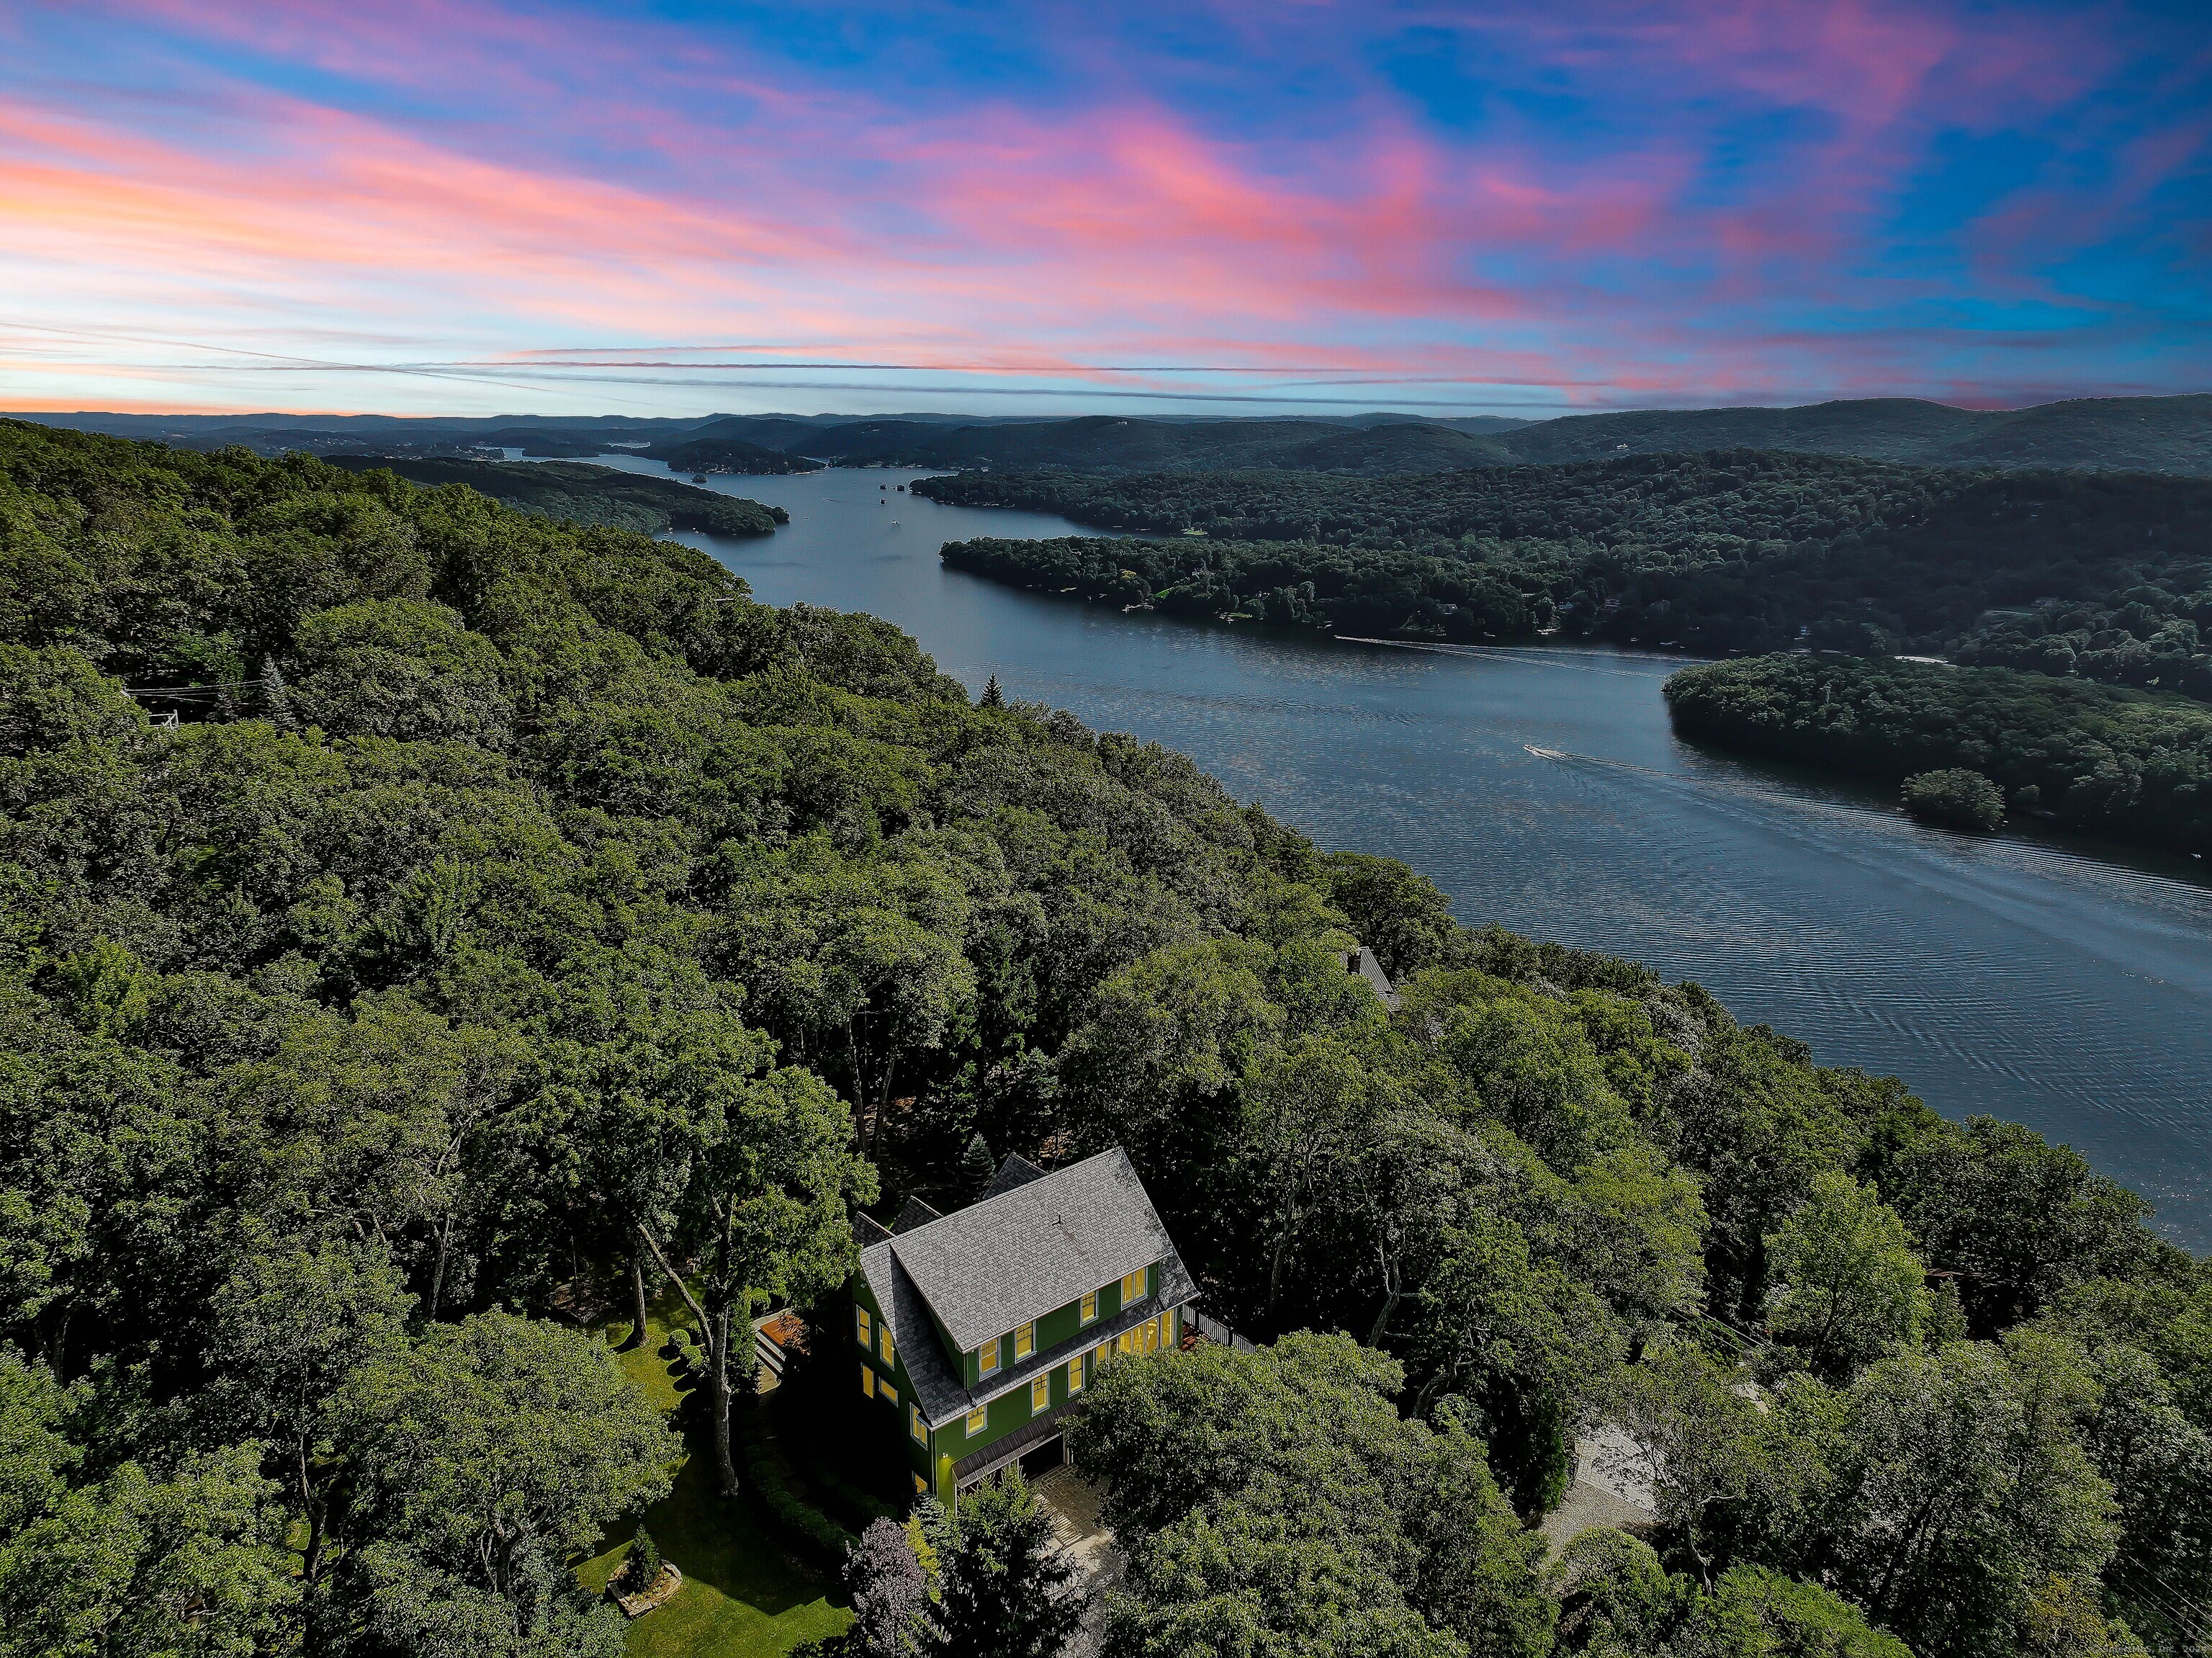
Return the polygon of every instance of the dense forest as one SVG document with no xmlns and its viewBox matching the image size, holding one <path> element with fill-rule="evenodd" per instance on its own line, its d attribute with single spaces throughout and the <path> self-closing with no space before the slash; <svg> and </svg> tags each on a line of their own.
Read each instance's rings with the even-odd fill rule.
<svg viewBox="0 0 2212 1658">
<path fill-rule="evenodd" d="M 1159 470 L 1199 472 L 1254 467 L 1375 476 L 1441 472 L 1474 466 L 1510 465 L 1516 458 L 1491 436 L 1411 419 L 1356 425 L 1309 419 L 1166 422 L 1094 415 L 1062 421 L 946 426 L 895 418 L 859 421 L 806 433 L 795 441 L 805 452 L 848 464 L 939 466 L 1061 467 L 1109 474 Z"/>
<path fill-rule="evenodd" d="M 1064 468 L 1091 472 L 1194 472 L 1263 468 L 1380 476 L 1611 459 L 1624 452 L 1643 455 L 1743 448 L 1875 459 L 1950 468 L 2042 467 L 2212 475 L 2212 395 L 2070 400 L 2016 411 L 1982 411 L 1908 399 L 1841 400 L 1800 407 L 1636 411 L 1532 421 L 1425 422 L 1408 417 L 1366 417 L 1355 423 L 1261 419 L 1170 422 L 1099 416 L 1048 422 L 931 428 L 891 419 L 857 422 L 807 436 L 808 454 L 928 466 Z"/>
<path fill-rule="evenodd" d="M 1462 641 L 1530 634 L 1556 620 L 1556 607 L 1542 591 L 1524 598 L 1516 584 L 1524 574 L 1459 559 L 1313 542 L 1153 541 L 1125 538 L 1066 537 L 1027 541 L 978 539 L 945 544 L 939 553 L 945 565 L 1016 585 L 1206 619 L 1230 617 L 1358 634 L 1395 634 Z"/>
<path fill-rule="evenodd" d="M 2212 395 L 2068 399 L 2013 411 L 1978 411 L 1912 399 L 1844 399 L 1796 407 L 1646 411 L 1568 417 L 1533 424 L 1501 442 L 1520 460 L 1551 463 L 1596 460 L 1623 450 L 1642 454 L 1742 448 L 1845 455 L 1972 469 L 2003 467 L 2085 468 L 2203 476 L 2212 473 Z"/>
<path fill-rule="evenodd" d="M 764 536 L 789 518 L 785 509 L 691 486 L 680 481 L 572 461 L 517 462 L 343 454 L 331 457 L 331 464 L 355 472 L 388 469 L 413 482 L 429 485 L 462 484 L 526 513 L 653 535 L 672 527 L 735 537 Z"/>
<path fill-rule="evenodd" d="M 757 475 L 786 474 L 822 470 L 824 463 L 803 456 L 766 448 L 738 438 L 707 437 L 658 447 L 647 452 L 678 472 Z"/>
<path fill-rule="evenodd" d="M 204 455 L 0 423 L 0 1654 L 610 1655 L 623 1624 L 570 1570 L 695 1456 L 748 1501 L 729 1451 L 750 1397 L 749 1308 L 823 1296 L 852 1265 L 851 1209 L 972 1191 L 971 1143 L 1050 1160 L 1127 1145 L 1217 1315 L 1265 1344 L 1109 1365 L 1079 1446 L 1132 1559 L 1107 1630 L 1115 1654 L 1838 1655 L 2180 1654 L 2212 1595 L 2212 1269 L 2157 1239 L 2137 1198 L 2020 1127 L 1941 1120 L 1896 1081 L 1814 1064 L 1805 1046 L 1630 963 L 1456 923 L 1439 892 L 1398 863 L 1317 849 L 1173 754 L 946 680 L 904 635 L 868 618 L 760 607 L 726 570 L 685 546 L 517 513 L 470 491 L 230 451 Z M 680 1441 L 575 1308 L 647 1294 L 665 1262 L 683 1271 L 707 1379 Z M 1578 1433 L 1612 1423 L 1658 1472 L 1651 1536 L 1590 1531 L 1549 1564 L 1534 1521 L 1566 1486 Z M 1394 1013 L 1344 963 L 1358 940 L 1402 983 Z M 947 1654 L 1004 1650 L 970 1629 Z"/>
<path fill-rule="evenodd" d="M 714 415 L 690 420 L 614 417 L 451 418 L 70 415 L 40 418 L 118 436 L 152 437 L 198 449 L 236 442 L 270 455 L 297 448 L 325 454 L 374 446 L 380 452 L 465 455 L 487 446 L 518 448 L 532 457 L 589 458 L 620 446 L 671 459 L 681 444 L 713 442 L 848 464 L 1065 468 L 1103 472 L 1273 468 L 1377 476 L 1741 448 L 1860 457 L 1951 468 L 2040 467 L 2212 475 L 2212 395 L 2070 399 L 2013 411 L 1978 411 L 1912 399 L 1843 399 L 1802 406 L 1629 411 L 1534 420 L 1494 416 L 1434 418 L 1382 411 L 1339 416 L 1154 418 L 1092 416 L 1048 420 L 915 413 L 870 415 Z M 731 451 L 746 471 L 775 469 L 756 455 Z"/>
<path fill-rule="evenodd" d="M 1370 613 L 1364 629 L 1438 637 L 1460 588 L 1509 587 L 1524 597 L 1522 628 L 1485 624 L 1499 635 L 1556 625 L 1565 634 L 1711 651 L 1770 651 L 1801 643 L 1857 653 L 1956 650 L 2054 672 L 2212 695 L 2212 667 L 2197 632 L 2212 623 L 2212 483 L 2136 476 L 2019 472 L 1982 474 L 1822 457 L 1741 450 L 1380 480 L 1271 472 L 1097 478 L 1063 472 L 967 473 L 918 482 L 917 491 L 945 502 L 1048 509 L 1108 528 L 1177 536 L 1169 546 L 1088 552 L 1058 541 L 1000 546 L 968 567 L 1028 585 L 1111 597 L 1194 582 L 1220 590 L 1217 611 L 1261 613 L 1246 600 L 1312 582 L 1317 595 L 1341 594 Z M 1396 606 L 1395 628 L 1371 613 Z M 1238 544 L 1211 559 L 1212 541 Z"/>
<path fill-rule="evenodd" d="M 1781 655 L 1687 667 L 1668 680 L 1665 690 L 1674 725 L 1684 735 L 1896 782 L 1912 773 L 1955 768 L 1980 773 L 2001 786 L 2013 810 L 2047 815 L 2069 826 L 2115 838 L 2196 852 L 2212 852 L 2212 710 L 2181 698 L 2006 670 L 1828 656 Z"/>
</svg>

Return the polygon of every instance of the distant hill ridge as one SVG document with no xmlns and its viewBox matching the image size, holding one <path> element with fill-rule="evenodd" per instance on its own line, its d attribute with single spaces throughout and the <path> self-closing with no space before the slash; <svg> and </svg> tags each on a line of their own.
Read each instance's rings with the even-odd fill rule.
<svg viewBox="0 0 2212 1658">
<path fill-rule="evenodd" d="M 480 454 L 493 448 L 569 459 L 623 449 L 688 467 L 713 462 L 726 470 L 771 471 L 779 454 L 845 465 L 894 464 L 951 469 L 1059 467 L 1093 473 L 1284 470 L 1372 476 L 1422 474 L 1521 464 L 1557 464 L 1632 454 L 1694 453 L 1745 448 L 1829 454 L 1970 469 L 2037 467 L 2212 476 L 2212 394 L 2071 399 L 2012 411 L 1978 411 L 1916 399 L 1848 399 L 1797 406 L 1632 411 L 1523 422 L 1499 416 L 1436 419 L 1381 411 L 1339 417 L 988 418 L 928 413 L 872 416 L 724 415 L 690 420 L 503 416 L 480 419 L 81 414 L 29 416 L 42 422 L 205 449 L 237 442 L 266 454 L 301 448 L 322 454 Z"/>
<path fill-rule="evenodd" d="M 1520 429 L 1496 440 L 1522 460 L 1548 463 L 1596 459 L 1620 453 L 1698 452 L 1738 448 L 1838 454 L 1947 466 L 2081 468 L 2212 474 L 2212 393 L 2187 396 L 2075 399 L 2014 411 L 1979 411 L 1909 399 L 1842 400 L 1791 408 L 1726 408 L 1693 411 L 1643 411 L 1561 418 Z"/>
</svg>

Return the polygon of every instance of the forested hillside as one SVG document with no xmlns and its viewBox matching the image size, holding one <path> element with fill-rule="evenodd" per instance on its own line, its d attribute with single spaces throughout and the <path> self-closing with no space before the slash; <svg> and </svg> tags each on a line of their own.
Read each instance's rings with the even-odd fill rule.
<svg viewBox="0 0 2212 1658">
<path fill-rule="evenodd" d="M 839 460 L 950 466 L 1050 467 L 1109 473 L 1269 468 L 1378 476 L 1650 454 L 1746 448 L 1875 459 L 1942 467 L 2033 467 L 2212 475 L 2212 396 L 2073 399 L 2017 411 L 1983 411 L 1905 398 L 1843 400 L 1796 407 L 1636 411 L 1532 421 L 1425 421 L 1412 416 L 1365 417 L 1341 423 L 1314 418 L 1165 421 L 1108 416 L 960 424 L 884 417 L 795 430 L 771 417 L 719 419 L 699 436 L 730 436 Z"/>
<path fill-rule="evenodd" d="M 708 437 L 662 447 L 652 452 L 675 471 L 755 475 L 785 474 L 822 470 L 823 462 L 768 448 L 735 438 Z"/>
<path fill-rule="evenodd" d="M 0 423 L 0 1654 L 610 1655 L 623 1624 L 569 1570 L 659 1490 L 687 1450 L 733 1484 L 727 1424 L 747 1410 L 750 1307 L 823 1297 L 851 1266 L 850 1207 L 966 1193 L 969 1142 L 1051 1161 L 1126 1144 L 1218 1317 L 1273 1348 L 1109 1364 L 1086 1433 L 1133 1566 L 1109 1637 L 1118 1653 L 1773 1654 L 1990 1655 L 2182 1650 L 2212 1580 L 2212 1273 L 2148 1231 L 2138 1200 L 2020 1128 L 1939 1120 L 1896 1081 L 1813 1064 L 1806 1047 L 1629 963 L 1458 925 L 1434 887 L 1385 858 L 1319 850 L 1175 756 L 1031 704 L 977 704 L 882 622 L 753 603 L 741 582 L 690 549 L 295 458 L 195 454 Z M 708 1357 L 683 1442 L 568 1312 L 644 1293 L 664 1259 L 685 1271 Z M 1579 1430 L 1611 1421 L 1661 1470 L 1651 1542 L 1593 1531 L 1551 1566 L 1526 1525 L 1559 1499 Z M 1359 939 L 1404 983 L 1393 1015 L 1343 961 Z"/>
<path fill-rule="evenodd" d="M 1491 416 L 1434 418 L 1384 411 L 1342 416 L 1158 419 L 1100 415 L 1047 420 L 908 413 L 863 416 L 721 415 L 690 419 L 558 417 L 491 418 L 84 414 L 38 417 L 50 423 L 203 448 L 238 443 L 270 455 L 297 448 L 324 454 L 373 447 L 382 452 L 456 455 L 492 446 L 521 448 L 529 456 L 586 458 L 617 448 L 642 448 L 661 459 L 690 442 L 736 442 L 775 453 L 860 464 L 1066 468 L 1103 472 L 1273 468 L 1377 475 L 1741 448 L 1856 457 L 1956 468 L 2034 467 L 2212 476 L 2212 395 L 2071 399 L 2012 411 L 1975 411 L 1914 399 L 1844 399 L 1799 406 L 1628 411 L 1533 420 Z"/>
<path fill-rule="evenodd" d="M 672 479 L 643 476 L 611 467 L 568 461 L 514 462 L 343 454 L 331 457 L 331 464 L 355 472 L 388 469 L 417 484 L 461 484 L 527 513 L 651 534 L 670 528 L 695 529 L 735 538 L 769 534 L 789 517 L 786 510 L 695 487 Z"/>
<path fill-rule="evenodd" d="M 794 450 L 840 461 L 922 466 L 1059 466 L 1109 474 L 1160 469 L 1194 472 L 1256 467 L 1374 475 L 1439 472 L 1472 466 L 1510 464 L 1515 457 L 1491 436 L 1410 419 L 1359 428 L 1309 419 L 1168 422 L 1096 415 L 1063 421 L 980 424 L 952 427 L 896 418 L 858 421 L 780 437 Z M 745 422 L 726 423 L 732 432 L 748 430 Z"/>
<path fill-rule="evenodd" d="M 1529 634 L 1557 620 L 1557 608 L 1546 593 L 1522 594 L 1527 567 L 1498 568 L 1464 559 L 1312 542 L 1159 541 L 1121 538 L 1065 537 L 1030 542 L 981 539 L 945 544 L 939 554 L 945 565 L 1015 585 L 1206 619 L 1224 616 L 1354 634 L 1391 634 L 1467 642 Z"/>
<path fill-rule="evenodd" d="M 1666 682 L 1673 722 L 1684 735 L 1773 756 L 1895 781 L 1911 774 L 1954 767 L 1980 773 L 2001 784 L 2014 811 L 2045 814 L 2069 826 L 2114 838 L 2200 853 L 2212 852 L 2212 710 L 2180 698 L 1992 668 L 1807 656 L 1776 656 L 1688 667 Z"/>
<path fill-rule="evenodd" d="M 2070 399 L 2013 411 L 1977 411 L 1911 399 L 1849 399 L 1786 408 L 1749 407 L 1634 411 L 1562 418 L 1533 424 L 1504 439 L 1504 446 L 1520 460 L 1555 463 L 1599 459 L 1622 451 L 1647 454 L 1741 448 L 1844 455 L 1955 467 L 2079 468 L 2203 476 L 2212 472 L 2212 395 Z"/>
<path fill-rule="evenodd" d="M 1273 472 L 1091 478 L 1066 472 L 963 473 L 915 485 L 937 500 L 1054 510 L 1091 525 L 1179 538 L 1163 546 L 1116 543 L 1116 552 L 1056 541 L 947 554 L 949 561 L 1022 584 L 1131 600 L 1194 583 L 1222 599 L 1213 610 L 1289 617 L 1287 592 L 1313 583 L 1304 605 L 1340 594 L 1359 608 L 1361 631 L 1455 638 L 1449 611 L 1470 589 L 1510 588 L 1522 596 L 1522 625 L 1492 607 L 1480 630 L 1502 636 L 1555 625 L 1567 634 L 1712 651 L 1771 651 L 1801 643 L 1856 652 L 1946 651 L 2095 678 L 2212 695 L 2212 670 L 2198 629 L 2212 624 L 2212 483 L 2144 477 L 2024 472 L 1982 474 L 1825 457 L 1732 451 L 1373 480 Z"/>
</svg>

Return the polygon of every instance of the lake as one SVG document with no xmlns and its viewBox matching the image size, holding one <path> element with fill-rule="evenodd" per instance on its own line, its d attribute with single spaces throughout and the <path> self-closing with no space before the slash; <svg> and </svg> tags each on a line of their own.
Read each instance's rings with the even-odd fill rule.
<svg viewBox="0 0 2212 1658">
<path fill-rule="evenodd" d="M 1706 986 L 1745 1021 L 1764 1021 L 1811 1043 L 1820 1062 L 1897 1074 L 1946 1115 L 1993 1112 L 2072 1144 L 2158 1205 L 2160 1229 L 2200 1252 L 2212 1244 L 2212 897 L 2197 863 L 2028 833 L 1982 840 L 1919 826 L 1899 814 L 1885 790 L 1690 747 L 1673 736 L 1659 689 L 1683 657 L 1598 649 L 1513 647 L 1456 654 L 1294 638 L 1139 615 L 1014 590 L 942 568 L 937 551 L 946 539 L 1087 533 L 1052 515 L 946 507 L 890 489 L 924 472 L 841 470 L 789 478 L 714 478 L 712 487 L 787 507 L 793 522 L 770 539 L 735 542 L 685 534 L 749 581 L 763 600 L 869 611 L 901 625 L 972 690 L 995 672 L 1008 694 L 1067 707 L 1096 728 L 1127 731 L 1189 753 L 1243 799 L 1257 801 L 1323 844 L 1401 857 L 1450 893 L 1460 917 L 1630 957 Z M 605 456 L 608 464 L 665 475 L 659 463 Z"/>
</svg>

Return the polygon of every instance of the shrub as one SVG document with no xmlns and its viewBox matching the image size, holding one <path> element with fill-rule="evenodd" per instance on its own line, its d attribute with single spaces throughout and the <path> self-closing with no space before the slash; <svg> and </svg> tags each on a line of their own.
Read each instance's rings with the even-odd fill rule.
<svg viewBox="0 0 2212 1658">
<path fill-rule="evenodd" d="M 1917 819 L 1950 827 L 1988 832 L 2000 828 L 2005 815 L 2004 795 L 1997 784 L 1979 772 L 1960 768 L 1923 772 L 1905 778 L 1900 793 L 1905 808 Z"/>
<path fill-rule="evenodd" d="M 795 1542 L 814 1552 L 826 1564 L 840 1566 L 857 1541 L 854 1535 L 793 1491 L 775 1459 L 750 1423 L 741 1440 L 740 1452 L 746 1478 L 776 1521 Z"/>
<path fill-rule="evenodd" d="M 663 1564 L 662 1556 L 641 1521 L 637 1527 L 632 1542 L 614 1582 L 618 1593 L 628 1594 L 641 1593 L 653 1587 L 660 1577 Z"/>
</svg>

